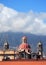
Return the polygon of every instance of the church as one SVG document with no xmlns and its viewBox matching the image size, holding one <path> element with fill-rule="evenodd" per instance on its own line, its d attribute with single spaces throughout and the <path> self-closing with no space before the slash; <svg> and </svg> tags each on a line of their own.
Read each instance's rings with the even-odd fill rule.
<svg viewBox="0 0 46 65">
<path fill-rule="evenodd" d="M 13 60 L 15 60 L 20 59 L 18 60 L 23 59 L 28 59 L 26 60 L 31 59 L 38 59 L 36 60 L 41 59 L 43 59 L 43 46 L 41 42 L 39 42 L 37 46 L 37 50 L 34 54 L 34 51 L 33 53 L 31 47 L 28 43 L 27 41 L 27 37 L 25 36 L 22 37 L 22 42 L 17 49 L 13 50 L 15 49 L 10 49 L 9 47 L 9 43 L 5 41 L 4 46 L 3 44 L 3 49 L 0 49 L 0 61 L 6 61 L 9 60 L 7 61 Z"/>
</svg>

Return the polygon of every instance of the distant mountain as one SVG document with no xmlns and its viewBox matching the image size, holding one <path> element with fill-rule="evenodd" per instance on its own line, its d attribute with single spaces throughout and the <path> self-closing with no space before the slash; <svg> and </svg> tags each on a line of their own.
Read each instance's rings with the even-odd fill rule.
<svg viewBox="0 0 46 65">
<path fill-rule="evenodd" d="M 21 40 L 22 36 L 25 36 L 23 35 L 27 36 L 28 40 L 29 45 L 30 44 L 33 51 L 36 51 L 37 47 L 37 44 L 40 40 L 43 44 L 44 53 L 46 50 L 46 36 L 42 35 L 44 36 L 40 35 L 36 35 L 28 33 L 24 33 L 18 32 L 14 33 L 16 32 L 2 32 L 4 33 L 0 33 L 0 49 L 3 45 L 5 40 L 8 41 L 8 42 L 11 47 L 15 47 L 20 45 L 21 44 Z"/>
</svg>

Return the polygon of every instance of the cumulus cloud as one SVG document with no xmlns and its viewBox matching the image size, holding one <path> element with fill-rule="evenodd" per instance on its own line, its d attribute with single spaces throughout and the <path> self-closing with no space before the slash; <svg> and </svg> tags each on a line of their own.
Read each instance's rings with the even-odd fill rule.
<svg viewBox="0 0 46 65">
<path fill-rule="evenodd" d="M 26 13 L 22 12 L 19 12 L 10 8 L 7 7 L 2 4 L 0 4 L 0 32 L 5 32 L 9 31 L 16 32 L 22 32 L 26 33 L 24 32 L 35 34 L 42 35 L 46 35 L 46 11 L 45 13 L 43 12 L 38 13 L 36 12 L 30 11 Z"/>
</svg>

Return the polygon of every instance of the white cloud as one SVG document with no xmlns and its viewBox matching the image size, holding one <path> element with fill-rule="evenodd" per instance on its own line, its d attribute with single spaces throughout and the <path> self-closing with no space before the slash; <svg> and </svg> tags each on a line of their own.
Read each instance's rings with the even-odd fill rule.
<svg viewBox="0 0 46 65">
<path fill-rule="evenodd" d="M 39 13 L 31 11 L 27 12 L 28 13 L 19 12 L 10 8 L 7 7 L 2 4 L 0 4 L 0 32 L 5 32 L 9 31 L 18 32 L 25 32 L 23 33 L 28 32 L 33 34 L 37 34 L 40 35 L 38 34 L 42 35 L 46 35 L 46 11 L 45 13 L 43 12 Z"/>
</svg>

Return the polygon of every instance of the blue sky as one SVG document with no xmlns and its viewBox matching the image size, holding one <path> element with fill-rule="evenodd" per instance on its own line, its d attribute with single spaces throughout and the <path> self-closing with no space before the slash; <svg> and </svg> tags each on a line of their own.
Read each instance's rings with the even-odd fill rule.
<svg viewBox="0 0 46 65">
<path fill-rule="evenodd" d="M 8 32 L 6 31 L 19 32 L 30 33 L 40 35 L 46 35 L 46 0 L 0 0 L 0 32 Z"/>
<path fill-rule="evenodd" d="M 22 12 L 27 12 L 31 10 L 33 10 L 35 12 L 46 12 L 46 0 L 0 0 L 0 3 L 4 4 L 6 6 L 16 10 Z"/>
</svg>

